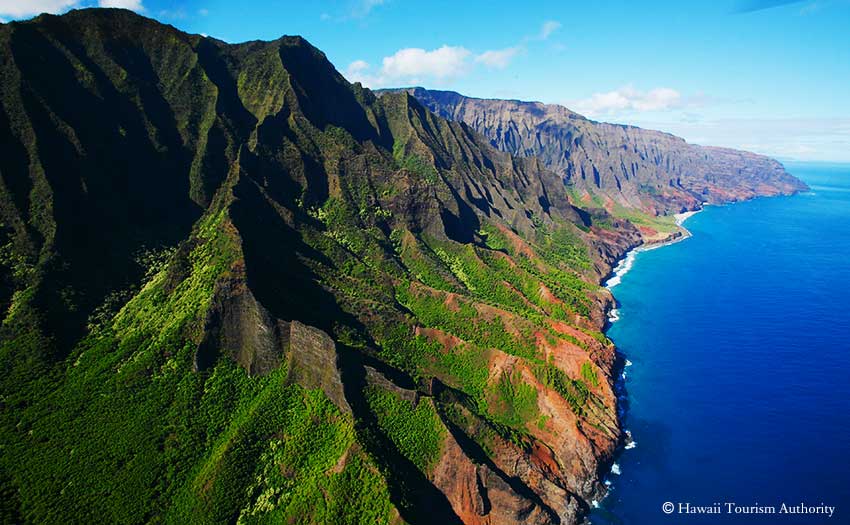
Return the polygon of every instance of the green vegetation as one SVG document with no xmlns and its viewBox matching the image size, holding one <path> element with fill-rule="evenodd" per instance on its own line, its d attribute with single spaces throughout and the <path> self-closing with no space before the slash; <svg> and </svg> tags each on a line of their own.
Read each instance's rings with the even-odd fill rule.
<svg viewBox="0 0 850 525">
<path fill-rule="evenodd" d="M 259 457 L 253 481 L 247 489 L 248 503 L 240 511 L 238 523 L 388 523 L 391 507 L 384 480 L 361 454 L 350 449 L 355 439 L 351 420 L 342 416 L 321 392 L 304 392 L 298 395 L 296 386 L 289 395 L 273 398 L 275 412 L 283 417 L 263 423 L 274 436 L 267 441 L 265 450 Z"/>
<path fill-rule="evenodd" d="M 341 414 L 322 393 L 282 383 L 287 373 L 283 367 L 266 377 L 252 378 L 228 360 L 221 361 L 206 375 L 191 372 L 196 336 L 217 280 L 227 274 L 238 253 L 225 213 L 219 212 L 200 222 L 193 240 L 180 249 L 170 265 L 156 274 L 116 317 L 114 325 L 101 328 L 81 343 L 62 383 L 35 382 L 10 403 L 41 398 L 38 402 L 4 413 L 2 471 L 18 473 L 6 483 L 29 489 L 21 492 L 20 510 L 33 522 L 61 522 L 69 515 L 82 522 L 106 519 L 115 522 L 134 522 L 138 516 L 155 516 L 172 523 L 225 521 L 239 514 L 240 522 L 349 523 L 387 523 L 391 507 L 384 479 L 361 452 L 343 458 L 355 440 L 352 419 Z"/>
<path fill-rule="evenodd" d="M 519 320 L 519 333 L 515 335 L 507 330 L 501 317 L 497 315 L 488 320 L 471 304 L 467 300 L 457 297 L 452 309 L 446 304 L 448 297 L 443 293 L 431 293 L 425 290 L 414 290 L 412 285 L 410 289 L 398 288 L 397 295 L 399 302 L 412 311 L 420 322 L 426 326 L 438 328 L 483 348 L 496 348 L 513 355 L 530 358 L 536 356 L 536 348 L 532 326 Z"/>
<path fill-rule="evenodd" d="M 393 156 L 396 160 L 400 168 L 409 172 L 419 179 L 431 185 L 437 184 L 439 180 L 439 173 L 433 165 L 421 156 L 413 153 L 409 154 L 405 154 L 405 144 L 397 140 L 393 146 Z"/>
<path fill-rule="evenodd" d="M 587 384 L 597 387 L 599 386 L 599 381 L 597 373 L 593 366 L 590 362 L 584 362 L 581 367 L 581 375 Z"/>
<path fill-rule="evenodd" d="M 421 399 L 414 403 L 395 394 L 377 387 L 370 387 L 366 394 L 370 407 L 377 417 L 380 428 L 392 441 L 403 455 L 409 459 L 423 472 L 429 472 L 439 459 L 446 433 L 429 399 Z"/>
<path fill-rule="evenodd" d="M 4 318 L 0 330 L 0 518 L 13 523 L 399 523 L 438 509 L 421 509 L 414 489 L 427 488 L 449 435 L 443 421 L 452 421 L 487 453 L 528 452 L 549 421 L 537 408 L 542 389 L 529 372 L 565 397 L 578 415 L 586 414 L 600 380 L 590 363 L 574 380 L 542 357 L 565 341 L 586 349 L 588 344 L 553 330 L 554 321 L 585 325 L 594 305 L 596 266 L 583 229 L 543 198 L 561 179 L 538 166 L 499 154 L 469 129 L 437 118 L 407 96 L 382 96 L 348 84 L 319 51 L 297 37 L 234 46 L 186 34 L 121 10 L 83 10 L 0 28 L 1 139 L 7 148 L 0 160 L 0 300 Z M 336 361 L 323 353 L 322 389 L 309 390 L 294 352 L 309 355 L 313 342 L 292 338 L 288 322 L 296 320 L 328 335 L 336 343 Z M 358 383 L 376 358 L 391 383 Z M 246 364 L 243 356 L 254 352 L 267 362 Z M 607 345 L 602 333 L 586 332 Z"/>
<path fill-rule="evenodd" d="M 514 428 L 521 429 L 528 423 L 538 417 L 537 391 L 531 386 L 522 381 L 521 375 L 517 373 L 503 373 L 496 386 L 494 400 L 491 404 L 491 412 L 497 422 Z"/>
<path fill-rule="evenodd" d="M 620 204 L 613 202 L 606 203 L 601 196 L 592 193 L 590 206 L 607 210 L 615 217 L 628 220 L 637 226 L 648 227 L 660 233 L 671 233 L 679 230 L 675 222 L 675 217 L 671 215 L 652 215 L 638 209 L 626 207 Z M 596 226 L 606 229 L 614 229 L 610 218 L 598 218 L 592 223 Z M 656 195 L 655 186 L 645 186 L 640 188 L 644 195 Z M 574 188 L 568 191 L 573 202 L 583 202 Z M 652 191 L 648 191 L 651 187 Z"/>
<path fill-rule="evenodd" d="M 551 364 L 548 363 L 535 368 L 535 374 L 542 383 L 555 390 L 569 403 L 571 408 L 578 416 L 582 416 L 586 414 L 585 406 L 590 395 L 588 388 L 583 382 L 576 380 L 570 379 L 563 371 Z"/>
</svg>

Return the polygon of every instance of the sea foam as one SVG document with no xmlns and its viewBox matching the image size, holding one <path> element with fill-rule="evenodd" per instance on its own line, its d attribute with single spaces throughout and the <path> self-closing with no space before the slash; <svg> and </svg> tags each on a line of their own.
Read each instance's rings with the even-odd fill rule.
<svg viewBox="0 0 850 525">
<path fill-rule="evenodd" d="M 634 263 L 639 247 L 628 252 L 624 258 L 620 261 L 614 269 L 612 277 L 607 280 L 604 286 L 609 289 L 611 289 L 620 284 L 624 275 L 630 271 Z"/>
<path fill-rule="evenodd" d="M 674 215 L 676 226 L 682 226 L 687 219 L 691 217 L 697 213 L 702 210 L 697 210 L 695 211 L 691 211 L 680 213 Z"/>
</svg>

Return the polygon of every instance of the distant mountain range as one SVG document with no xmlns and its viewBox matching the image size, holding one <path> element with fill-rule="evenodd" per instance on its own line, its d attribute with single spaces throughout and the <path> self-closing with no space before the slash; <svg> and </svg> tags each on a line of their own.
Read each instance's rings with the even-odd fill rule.
<svg viewBox="0 0 850 525">
<path fill-rule="evenodd" d="M 714 203 L 738 201 L 758 196 L 794 193 L 806 188 L 805 184 L 785 171 L 780 163 L 770 158 L 743 151 L 690 144 L 671 134 L 629 126 L 611 124 L 590 120 L 562 106 L 512 100 L 484 99 L 466 97 L 455 92 L 410 88 L 405 90 L 439 116 L 466 124 L 487 137 L 494 146 L 513 155 L 524 157 L 536 156 L 548 167 L 563 177 L 568 189 L 581 205 L 599 204 L 614 212 L 620 207 L 639 210 L 652 214 L 665 214 L 693 209 L 705 202 Z"/>
<path fill-rule="evenodd" d="M 321 52 L 299 37 L 233 45 L 180 31 L 124 10 L 90 9 L 0 25 L 0 492 L 0 518 L 11 523 L 117 522 L 214 523 L 578 523 L 605 491 L 602 479 L 623 439 L 613 385 L 619 365 L 613 344 L 601 333 L 613 297 L 598 284 L 627 250 L 643 242 L 640 230 L 620 213 L 622 206 L 643 217 L 717 201 L 794 191 L 804 187 L 774 162 L 755 155 L 689 146 L 669 135 L 593 123 L 564 110 L 522 103 L 479 101 L 419 90 L 381 95 L 347 82 Z"/>
</svg>

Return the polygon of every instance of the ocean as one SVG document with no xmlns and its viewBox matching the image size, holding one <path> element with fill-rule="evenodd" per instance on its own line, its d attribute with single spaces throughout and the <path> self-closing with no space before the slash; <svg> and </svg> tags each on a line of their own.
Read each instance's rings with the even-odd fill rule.
<svg viewBox="0 0 850 525">
<path fill-rule="evenodd" d="M 608 334 L 628 361 L 623 382 L 626 397 L 624 423 L 635 443 L 622 453 L 608 478 L 612 489 L 590 518 L 595 525 L 779 524 L 850 524 L 850 321 L 847 314 L 850 295 L 850 165 L 787 163 L 788 170 L 811 185 L 811 192 L 789 197 L 764 198 L 725 206 L 710 206 L 684 223 L 694 236 L 679 243 L 635 254 L 631 267 L 612 290 L 619 304 Z"/>
</svg>

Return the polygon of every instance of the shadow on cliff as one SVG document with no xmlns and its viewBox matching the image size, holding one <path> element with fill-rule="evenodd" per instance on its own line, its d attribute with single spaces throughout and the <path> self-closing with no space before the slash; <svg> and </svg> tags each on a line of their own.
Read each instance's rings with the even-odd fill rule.
<svg viewBox="0 0 850 525">
<path fill-rule="evenodd" d="M 319 277 L 309 265 L 324 265 L 332 268 L 334 263 L 324 255 L 305 243 L 299 233 L 288 225 L 261 193 L 254 181 L 246 178 L 241 180 L 233 189 L 236 199 L 230 209 L 232 219 L 242 238 L 248 285 L 258 300 L 274 318 L 285 320 L 297 320 L 333 335 L 337 326 L 346 325 L 364 333 L 364 327 L 354 316 L 340 309 L 334 296 L 322 287 Z"/>
<path fill-rule="evenodd" d="M 364 393 L 368 385 L 366 374 L 367 365 L 377 370 L 394 383 L 403 388 L 413 387 L 415 383 L 402 372 L 388 367 L 379 361 L 362 354 L 360 350 L 337 344 L 338 357 L 341 370 L 345 395 L 355 417 L 358 440 L 363 445 L 378 464 L 387 479 L 391 497 L 405 522 L 415 525 L 461 523 L 460 519 L 454 511 L 445 495 L 437 489 L 411 461 L 401 454 L 393 442 L 380 430 L 376 416 L 370 409 Z"/>
<path fill-rule="evenodd" d="M 464 405 L 469 409 L 473 404 L 467 395 L 446 385 L 439 381 L 435 380 L 432 388 L 434 397 L 440 401 L 438 405 L 441 419 L 467 457 L 477 464 L 485 465 L 507 484 L 514 492 L 539 506 L 549 517 L 553 523 L 560 523 L 560 519 L 556 512 L 552 509 L 527 485 L 518 477 L 510 476 L 498 467 L 487 454 L 484 449 L 455 424 L 447 416 L 442 406 L 448 404 L 456 403 Z M 576 497 L 579 502 L 584 501 Z"/>
<path fill-rule="evenodd" d="M 62 358 L 85 332 L 87 316 L 110 294 L 140 280 L 145 270 L 132 259 L 142 249 L 174 245 L 188 234 L 193 223 L 203 210 L 189 198 L 189 179 L 176 175 L 187 172 L 192 160 L 181 139 L 175 114 L 156 86 L 158 78 L 149 59 L 139 52 L 106 48 L 99 50 L 80 44 L 60 20 L 48 19 L 65 51 L 34 28 L 24 24 L 17 26 L 10 44 L 22 77 L 32 79 L 19 88 L 19 109 L 30 121 L 40 169 L 8 169 L 10 163 L 21 164 L 23 150 L 17 140 L 10 147 L 15 154 L 0 159 L 4 180 L 11 174 L 9 189 L 22 220 L 39 226 L 26 228 L 35 250 L 45 250 L 40 256 L 42 285 L 35 300 L 45 312 L 44 330 L 56 339 L 55 357 Z M 116 79 L 100 65 L 109 60 L 119 65 L 136 87 L 135 98 L 119 90 Z M 39 195 L 37 207 L 24 207 L 32 192 Z M 21 126 L 13 119 L 3 118 L 0 126 Z M 88 76 L 89 85 L 79 80 L 81 70 Z M 4 130 L 2 137 L 16 135 Z"/>
</svg>

